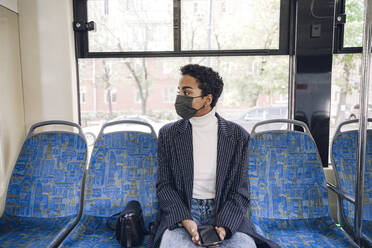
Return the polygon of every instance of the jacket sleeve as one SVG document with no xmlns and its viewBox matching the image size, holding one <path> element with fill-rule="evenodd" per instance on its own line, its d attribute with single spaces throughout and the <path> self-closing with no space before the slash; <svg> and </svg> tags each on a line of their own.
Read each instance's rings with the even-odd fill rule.
<svg viewBox="0 0 372 248">
<path fill-rule="evenodd" d="M 192 219 L 191 214 L 181 198 L 175 188 L 174 181 L 171 168 L 171 162 L 169 146 L 171 139 L 165 134 L 162 128 L 159 133 L 158 142 L 158 171 L 157 176 L 156 191 L 160 210 L 164 213 L 167 220 L 167 224 L 168 228 L 173 226 L 185 219 Z"/>
<path fill-rule="evenodd" d="M 230 191 L 226 202 L 224 202 L 222 207 L 217 214 L 216 219 L 216 225 L 227 228 L 227 234 L 226 238 L 230 238 L 237 230 L 241 224 L 245 217 L 249 204 L 248 166 L 249 162 L 248 156 L 249 140 L 249 136 L 247 133 L 247 138 L 242 141 L 244 143 L 238 147 L 243 150 L 235 151 L 241 153 L 238 159 L 238 163 L 233 166 L 239 166 L 231 179 L 230 177 L 229 180 L 233 180 L 233 184 Z"/>
</svg>

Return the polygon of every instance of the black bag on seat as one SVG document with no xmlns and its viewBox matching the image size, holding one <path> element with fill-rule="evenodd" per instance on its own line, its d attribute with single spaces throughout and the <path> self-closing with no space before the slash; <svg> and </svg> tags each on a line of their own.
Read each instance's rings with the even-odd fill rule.
<svg viewBox="0 0 372 248">
<path fill-rule="evenodd" d="M 115 229 L 115 236 L 118 241 L 122 247 L 128 248 L 138 246 L 142 244 L 144 240 L 145 235 L 149 234 L 145 227 L 143 215 L 141 206 L 139 202 L 134 200 L 129 202 L 123 211 L 119 213 L 112 216 L 119 216 L 116 222 Z M 109 228 L 113 230 L 113 228 L 108 225 Z"/>
</svg>

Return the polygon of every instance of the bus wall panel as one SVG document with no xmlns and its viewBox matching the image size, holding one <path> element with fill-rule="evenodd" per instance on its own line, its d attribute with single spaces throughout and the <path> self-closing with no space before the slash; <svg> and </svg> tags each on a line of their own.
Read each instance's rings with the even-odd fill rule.
<svg viewBox="0 0 372 248">
<path fill-rule="evenodd" d="M 4 7 L 0 6 L 0 46 L 1 50 L 0 55 L 0 216 L 2 215 L 5 203 L 7 185 L 14 165 L 25 137 L 24 104 L 23 98 L 20 57 L 19 40 L 18 15 L 12 11 Z"/>
<path fill-rule="evenodd" d="M 17 13 L 18 11 L 18 1 L 16 0 L 0 0 L 0 6 L 2 6 L 8 8 L 8 9 L 13 11 Z"/>
<path fill-rule="evenodd" d="M 78 122 L 76 67 L 74 48 L 74 40 L 72 23 L 73 19 L 72 0 L 19 0 L 18 4 L 19 12 L 21 57 L 25 104 L 25 116 L 26 128 L 37 122 L 55 119 Z"/>
</svg>

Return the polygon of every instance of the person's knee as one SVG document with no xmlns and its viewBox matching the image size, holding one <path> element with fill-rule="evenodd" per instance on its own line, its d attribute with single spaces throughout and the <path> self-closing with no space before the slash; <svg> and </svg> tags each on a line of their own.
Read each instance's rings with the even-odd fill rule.
<svg viewBox="0 0 372 248">
<path fill-rule="evenodd" d="M 161 248 L 174 248 L 172 247 L 184 248 L 195 247 L 194 243 L 191 241 L 191 237 L 190 236 L 184 228 L 176 228 L 178 229 L 171 230 L 167 229 L 164 233 L 161 240 L 160 247 Z"/>
<path fill-rule="evenodd" d="M 256 245 L 254 239 L 248 235 L 244 233 L 238 232 L 239 233 L 235 233 L 239 236 L 239 240 L 241 240 L 241 242 L 245 245 L 240 247 L 252 248 L 256 248 Z"/>
<path fill-rule="evenodd" d="M 256 245 L 252 237 L 244 233 L 238 232 L 236 232 L 231 238 L 222 243 L 221 248 L 256 248 Z"/>
</svg>

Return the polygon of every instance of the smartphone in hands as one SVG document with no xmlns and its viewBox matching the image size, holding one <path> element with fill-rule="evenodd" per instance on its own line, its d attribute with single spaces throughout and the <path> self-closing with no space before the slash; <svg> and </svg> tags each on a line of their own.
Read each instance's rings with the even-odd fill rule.
<svg viewBox="0 0 372 248">
<path fill-rule="evenodd" d="M 205 247 L 214 246 L 223 242 L 220 238 L 214 226 L 212 225 L 199 225 L 198 228 L 198 232 L 200 236 L 201 246 Z"/>
</svg>

